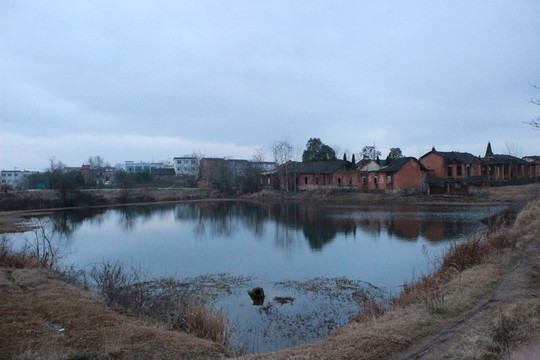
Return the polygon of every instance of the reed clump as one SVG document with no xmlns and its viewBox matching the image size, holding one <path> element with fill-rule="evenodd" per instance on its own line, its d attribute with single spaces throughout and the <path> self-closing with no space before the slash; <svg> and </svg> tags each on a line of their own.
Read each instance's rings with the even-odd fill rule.
<svg viewBox="0 0 540 360">
<path fill-rule="evenodd" d="M 189 304 L 184 315 L 185 323 L 185 328 L 187 332 L 201 338 L 208 339 L 220 344 L 227 346 L 231 345 L 230 344 L 231 333 L 229 324 L 222 310 L 217 308 L 210 307 L 201 303 L 194 302 Z"/>
</svg>

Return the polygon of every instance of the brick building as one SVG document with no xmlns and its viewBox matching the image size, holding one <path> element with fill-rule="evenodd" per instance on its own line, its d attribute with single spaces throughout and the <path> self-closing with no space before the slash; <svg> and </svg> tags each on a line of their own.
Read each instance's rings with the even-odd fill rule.
<svg viewBox="0 0 540 360">
<path fill-rule="evenodd" d="M 381 190 L 389 192 L 407 191 L 410 192 L 423 192 L 425 188 L 424 182 L 428 173 L 428 169 L 422 165 L 419 161 L 412 157 L 403 157 L 396 160 L 389 165 L 380 168 L 379 170 L 367 172 L 360 172 L 361 176 L 361 188 L 365 190 Z"/>
</svg>

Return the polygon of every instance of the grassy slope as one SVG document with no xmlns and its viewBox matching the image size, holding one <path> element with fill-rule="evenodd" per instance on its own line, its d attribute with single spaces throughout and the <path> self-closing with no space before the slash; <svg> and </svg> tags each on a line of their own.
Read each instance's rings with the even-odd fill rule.
<svg viewBox="0 0 540 360">
<path fill-rule="evenodd" d="M 161 324 L 123 314 L 108 307 L 101 297 L 88 291 L 80 289 L 61 280 L 56 272 L 38 268 L 23 269 L 3 268 L 0 271 L 0 290 L 2 294 L 0 301 L 0 358 L 45 359 L 68 359 L 72 358 L 105 359 L 197 359 L 220 358 L 228 352 L 223 346 L 179 332 L 166 330 Z M 65 331 L 57 331 L 61 327 Z"/>
</svg>

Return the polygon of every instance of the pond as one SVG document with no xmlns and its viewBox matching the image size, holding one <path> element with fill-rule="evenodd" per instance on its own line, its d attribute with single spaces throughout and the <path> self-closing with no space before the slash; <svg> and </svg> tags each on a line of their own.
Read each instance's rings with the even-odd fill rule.
<svg viewBox="0 0 540 360">
<path fill-rule="evenodd" d="M 316 340 L 347 322 L 360 308 L 363 295 L 385 298 L 397 294 L 404 283 L 430 271 L 437 259 L 451 243 L 486 229 L 484 220 L 506 209 L 502 206 L 417 205 L 407 204 L 362 204 L 356 205 L 297 203 L 264 204 L 230 201 L 203 201 L 164 205 L 59 211 L 50 216 L 50 225 L 61 246 L 63 263 L 87 270 L 94 264 L 106 261 L 121 261 L 128 266 L 137 266 L 155 277 L 196 278 L 203 282 L 214 281 L 228 284 L 223 292 L 214 294 L 213 304 L 223 309 L 234 328 L 234 346 L 248 352 L 261 352 L 274 350 Z M 259 286 L 264 289 L 266 296 L 263 304 L 254 305 L 246 291 Z"/>
</svg>

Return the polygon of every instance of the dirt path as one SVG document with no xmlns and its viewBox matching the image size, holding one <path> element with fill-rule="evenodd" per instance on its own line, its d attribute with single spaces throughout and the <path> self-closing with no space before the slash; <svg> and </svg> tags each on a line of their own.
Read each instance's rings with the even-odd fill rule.
<svg viewBox="0 0 540 360">
<path fill-rule="evenodd" d="M 540 298 L 540 287 L 531 280 L 531 269 L 534 269 L 535 263 L 540 255 L 540 239 L 536 238 L 531 241 L 522 253 L 516 265 L 504 276 L 496 290 L 491 295 L 469 310 L 460 315 L 456 320 L 447 325 L 436 333 L 422 340 L 394 358 L 399 359 L 443 359 L 451 344 L 465 337 L 479 324 L 496 317 L 504 305 L 518 299 Z M 515 356 L 511 355 L 507 358 L 513 358 L 519 354 L 521 349 L 515 350 Z M 529 351 L 527 344 L 522 351 Z"/>
</svg>

